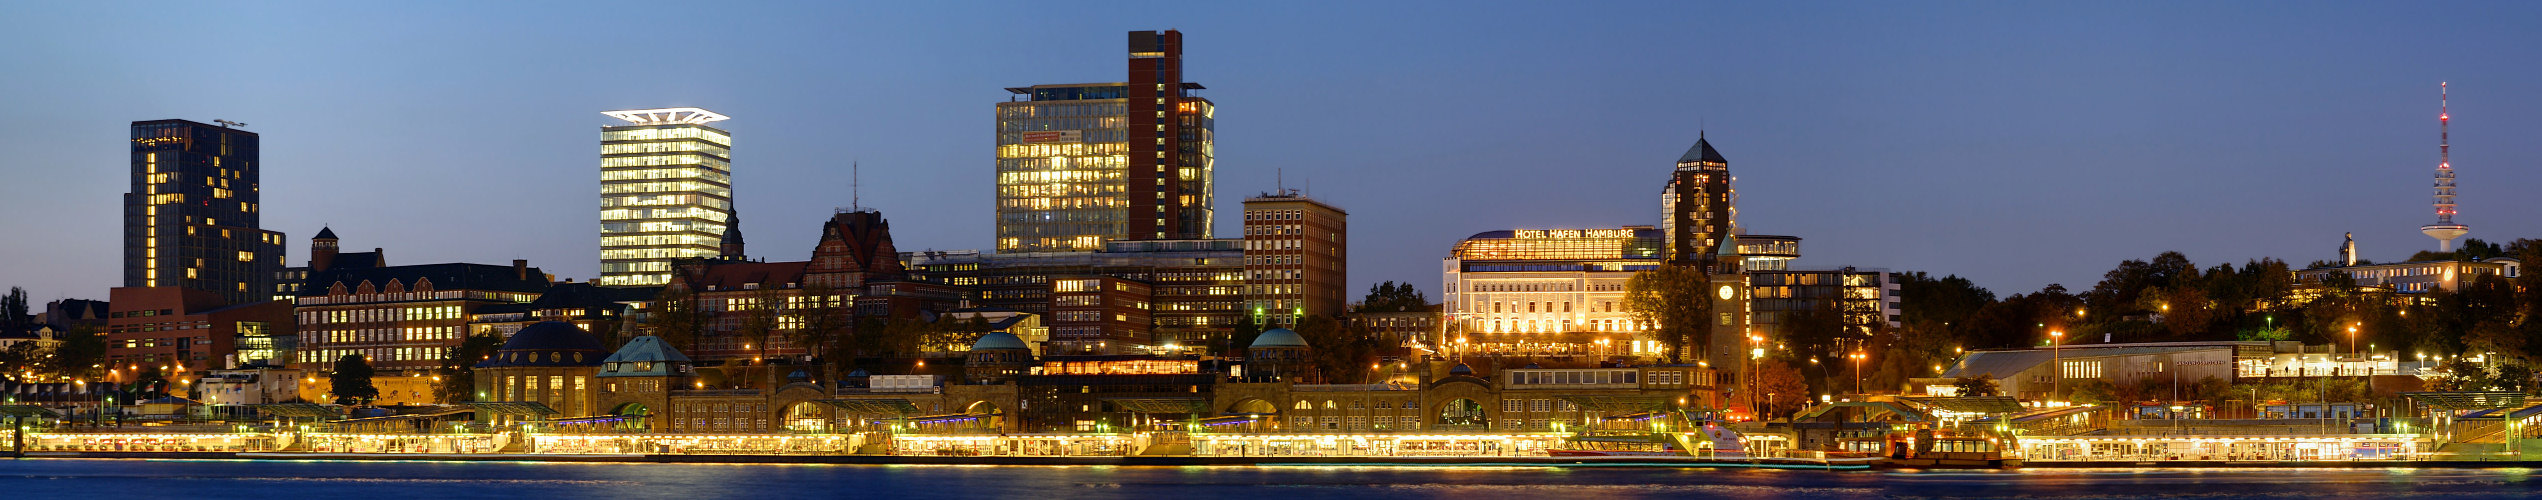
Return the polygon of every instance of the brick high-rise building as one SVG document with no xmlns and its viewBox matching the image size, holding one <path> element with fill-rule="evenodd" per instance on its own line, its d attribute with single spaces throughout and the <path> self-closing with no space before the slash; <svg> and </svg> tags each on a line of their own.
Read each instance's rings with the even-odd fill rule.
<svg viewBox="0 0 2542 500">
<path fill-rule="evenodd" d="M 1125 82 L 1043 85 L 1006 89 L 1026 99 L 998 104 L 997 153 L 997 252 L 1100 251 L 1112 240 L 1204 239 L 1213 237 L 1213 155 L 1214 103 L 1192 93 L 1203 86 L 1183 81 L 1180 32 L 1130 31 L 1128 41 L 1128 74 Z"/>
<path fill-rule="evenodd" d="M 170 119 L 131 122 L 131 189 L 124 197 L 123 287 L 175 287 L 212 292 L 228 305 L 273 300 L 275 273 L 286 265 L 281 232 L 261 230 L 259 134 L 226 126 Z"/>
<path fill-rule="evenodd" d="M 1258 325 L 1292 327 L 1304 316 L 1332 316 L 1342 313 L 1347 302 L 1347 212 L 1290 190 L 1247 198 L 1244 203 L 1244 218 L 1246 311 L 1254 316 Z"/>
</svg>

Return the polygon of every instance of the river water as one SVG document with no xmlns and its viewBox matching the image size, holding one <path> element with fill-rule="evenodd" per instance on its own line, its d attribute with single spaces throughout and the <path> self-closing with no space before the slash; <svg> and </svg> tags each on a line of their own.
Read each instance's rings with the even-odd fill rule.
<svg viewBox="0 0 2542 500">
<path fill-rule="evenodd" d="M 358 500 L 417 498 L 530 498 L 542 500 L 584 498 L 870 498 L 895 499 L 966 498 L 1131 498 L 1147 500 L 1237 498 L 1530 498 L 2032 498 L 2378 498 L 2400 496 L 2439 498 L 2526 498 L 2542 496 L 2542 483 L 2527 469 L 2028 469 L 2016 471 L 1888 472 L 1678 468 L 1441 467 L 1350 466 L 1131 467 L 608 464 L 585 463 L 0 459 L 0 498 L 328 498 Z"/>
</svg>

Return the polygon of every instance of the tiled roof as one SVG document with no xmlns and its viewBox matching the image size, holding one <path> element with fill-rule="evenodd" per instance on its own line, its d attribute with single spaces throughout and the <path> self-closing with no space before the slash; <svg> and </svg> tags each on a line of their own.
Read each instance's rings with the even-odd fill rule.
<svg viewBox="0 0 2542 500">
<path fill-rule="evenodd" d="M 524 274 L 509 266 L 457 263 L 368 268 L 336 268 L 313 274 L 299 292 L 303 296 L 325 296 L 334 284 L 341 283 L 349 290 L 357 289 L 362 282 L 369 282 L 376 288 L 384 288 L 393 280 L 411 289 L 416 283 L 428 280 L 434 290 L 483 290 L 525 292 L 542 292 L 550 286 L 540 268 L 529 267 Z"/>
</svg>

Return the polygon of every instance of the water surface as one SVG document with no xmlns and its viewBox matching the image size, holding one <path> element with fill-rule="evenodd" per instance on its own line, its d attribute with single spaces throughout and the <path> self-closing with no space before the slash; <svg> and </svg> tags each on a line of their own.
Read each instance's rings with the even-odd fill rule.
<svg viewBox="0 0 2542 500">
<path fill-rule="evenodd" d="M 2154 496 L 2174 498 L 2524 498 L 2542 496 L 2542 484 L 2526 469 L 2028 469 L 2016 471 L 1825 471 L 1684 468 L 1285 466 L 1194 467 L 601 464 L 587 463 L 0 459 L 0 498 L 334 498 L 355 500 L 481 498 L 888 498 L 1118 498 L 1147 500 L 1229 498 L 1517 498 L 1540 499 L 1607 498 L 2125 498 Z"/>
</svg>

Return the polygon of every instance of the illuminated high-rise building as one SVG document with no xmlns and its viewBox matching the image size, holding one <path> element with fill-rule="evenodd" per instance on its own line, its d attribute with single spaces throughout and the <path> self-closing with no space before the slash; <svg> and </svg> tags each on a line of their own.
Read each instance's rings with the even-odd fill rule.
<svg viewBox="0 0 2542 500">
<path fill-rule="evenodd" d="M 1663 193 L 1662 230 L 1666 233 L 1668 261 L 1679 264 L 1693 264 L 1710 260 L 1734 231 L 1737 199 L 1725 159 L 1699 134 L 1698 142 L 1681 156 Z"/>
<path fill-rule="evenodd" d="M 217 125 L 173 119 L 131 122 L 131 189 L 124 197 L 124 287 L 177 287 L 211 292 L 228 304 L 236 305 L 273 300 L 275 273 L 285 266 L 282 233 L 260 229 L 259 134 L 231 127 L 232 121 Z"/>
<path fill-rule="evenodd" d="M 728 222 L 733 216 L 730 158 L 731 138 L 728 132 L 706 125 L 728 117 L 694 107 L 603 112 L 609 116 L 627 121 L 629 125 L 603 126 L 601 157 L 601 284 L 607 286 L 657 286 L 669 283 L 676 258 L 712 258 L 720 255 Z"/>
<path fill-rule="evenodd" d="M 1042 85 L 1006 89 L 1023 99 L 997 104 L 997 248 L 998 252 L 1101 251 L 1112 240 L 1212 239 L 1214 103 L 1192 93 L 1205 87 L 1182 80 L 1181 34 L 1170 30 L 1129 32 L 1126 82 Z"/>
</svg>

